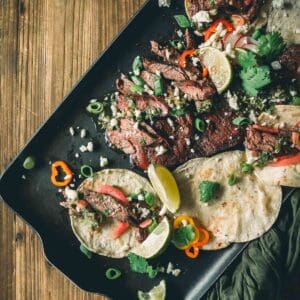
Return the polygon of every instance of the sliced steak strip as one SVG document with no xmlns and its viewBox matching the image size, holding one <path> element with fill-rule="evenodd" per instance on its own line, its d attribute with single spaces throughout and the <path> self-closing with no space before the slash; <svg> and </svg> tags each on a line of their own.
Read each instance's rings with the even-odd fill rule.
<svg viewBox="0 0 300 300">
<path fill-rule="evenodd" d="M 187 27 L 185 30 L 184 38 L 187 50 L 188 49 L 193 49 L 197 47 L 197 44 L 193 36 L 193 35 Z"/>
<path fill-rule="evenodd" d="M 82 195 L 83 193 L 83 199 L 87 201 L 94 209 L 101 212 L 105 212 L 106 215 L 115 219 L 122 222 L 127 222 L 133 226 L 137 226 L 139 222 L 138 216 L 134 214 L 130 208 L 124 206 L 118 201 L 111 196 L 102 194 L 89 190 L 83 190 Z"/>
<path fill-rule="evenodd" d="M 156 77 L 157 75 L 152 73 L 145 70 L 143 70 L 140 75 L 140 76 L 151 89 L 154 90 Z"/>
<path fill-rule="evenodd" d="M 207 124 L 207 128 L 197 141 L 196 139 L 194 146 L 197 153 L 201 153 L 205 156 L 210 156 L 221 151 L 227 150 L 242 143 L 244 136 L 244 129 L 241 127 L 233 125 L 232 121 L 236 116 L 234 113 L 226 108 L 223 108 L 215 113 L 207 114 L 204 118 Z"/>
<path fill-rule="evenodd" d="M 165 78 L 169 80 L 176 81 L 181 81 L 189 79 L 188 75 L 182 70 L 179 67 L 170 65 L 168 64 L 155 61 L 143 58 L 143 62 L 144 68 L 148 71 L 155 74 L 159 73 L 160 74 Z"/>
<path fill-rule="evenodd" d="M 282 66 L 284 70 L 288 71 L 288 72 L 293 78 L 300 79 L 300 44 L 296 44 L 298 45 L 292 45 L 287 48 L 284 52 L 279 59 L 279 61 Z"/>
<path fill-rule="evenodd" d="M 196 14 L 198 12 L 202 10 L 209 10 L 213 9 L 213 7 L 214 1 L 208 0 L 186 0 L 186 8 L 188 12 L 189 15 L 192 16 Z"/>
<path fill-rule="evenodd" d="M 151 47 L 151 51 L 162 58 L 167 62 L 173 64 L 177 64 L 180 56 L 179 52 L 174 48 L 172 47 L 162 47 L 158 42 L 154 41 L 150 41 Z"/>
<path fill-rule="evenodd" d="M 130 80 L 128 79 L 126 75 L 123 74 L 122 73 L 120 78 L 116 80 L 116 84 L 117 90 L 121 93 L 125 95 L 130 95 L 134 93 L 131 91 L 131 87 L 135 84 Z"/>
<path fill-rule="evenodd" d="M 207 79 L 202 79 L 204 80 L 194 81 L 188 80 L 180 82 L 178 82 L 175 84 L 183 93 L 188 95 L 188 100 L 194 100 L 197 104 L 197 101 L 201 101 L 209 98 L 215 94 L 217 92 L 215 87 L 211 81 Z"/>
</svg>

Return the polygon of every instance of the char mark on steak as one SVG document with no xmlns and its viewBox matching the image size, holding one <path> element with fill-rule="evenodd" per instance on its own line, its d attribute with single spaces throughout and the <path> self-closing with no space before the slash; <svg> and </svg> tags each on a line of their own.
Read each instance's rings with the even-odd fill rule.
<svg viewBox="0 0 300 300">
<path fill-rule="evenodd" d="M 279 129 L 279 133 L 270 133 L 261 131 L 257 129 L 250 125 L 247 129 L 246 138 L 244 143 L 246 148 L 254 152 L 254 153 L 269 152 L 275 154 L 287 154 L 291 152 L 297 152 L 297 149 L 292 149 L 289 147 L 278 147 L 281 138 L 286 138 L 286 141 L 291 141 L 291 131 L 287 129 Z"/>
<path fill-rule="evenodd" d="M 144 68 L 151 73 L 160 74 L 166 79 L 174 81 L 181 81 L 189 79 L 188 75 L 181 69 L 179 67 L 168 64 L 155 61 L 144 58 L 143 61 Z"/>
<path fill-rule="evenodd" d="M 137 226 L 139 222 L 137 214 L 134 214 L 130 207 L 125 207 L 118 201 L 111 196 L 102 194 L 89 190 L 82 190 L 83 199 L 87 201 L 95 210 L 103 213 L 107 216 L 115 219 L 122 222 L 128 222 L 130 225 Z"/>
<path fill-rule="evenodd" d="M 283 70 L 287 71 L 289 75 L 296 79 L 300 80 L 300 44 L 295 44 L 297 45 L 292 45 L 287 48 L 281 56 L 280 55 L 279 61 L 283 68 Z"/>
<path fill-rule="evenodd" d="M 197 101 L 202 101 L 207 99 L 211 97 L 216 94 L 216 89 L 213 83 L 208 79 L 202 79 L 204 80 L 194 81 L 188 80 L 180 82 L 178 82 L 175 84 L 183 93 L 187 95 L 189 100 L 194 100 L 196 103 L 196 107 L 197 105 Z"/>
<path fill-rule="evenodd" d="M 205 115 L 204 117 L 207 123 L 207 127 L 198 140 L 195 140 L 195 147 L 196 153 L 200 153 L 204 156 L 210 156 L 216 153 L 227 150 L 240 144 L 243 142 L 245 132 L 244 128 L 237 126 L 232 124 L 233 119 L 237 116 L 234 113 L 225 107 L 217 111 L 210 114 Z"/>
<path fill-rule="evenodd" d="M 134 86 L 134 83 L 130 80 L 129 80 L 127 76 L 123 74 L 121 74 L 120 78 L 116 80 L 116 84 L 117 90 L 121 93 L 125 95 L 129 95 L 134 94 L 131 90 L 132 86 Z"/>
<path fill-rule="evenodd" d="M 180 55 L 178 51 L 172 47 L 165 47 L 161 46 L 158 42 L 152 40 L 151 42 L 150 40 L 151 47 L 151 51 L 158 56 L 164 59 L 164 61 L 165 61 L 171 64 L 177 64 L 179 59 Z"/>
</svg>

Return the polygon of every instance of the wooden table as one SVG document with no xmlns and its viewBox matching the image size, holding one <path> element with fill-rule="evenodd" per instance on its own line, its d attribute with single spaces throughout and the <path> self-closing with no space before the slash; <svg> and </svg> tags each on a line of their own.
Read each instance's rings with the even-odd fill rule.
<svg viewBox="0 0 300 300">
<path fill-rule="evenodd" d="M 23 1 L 3 0 L 0 4 L 0 145 L 0 172 L 4 169 L 39 126 L 44 121 L 85 71 L 145 0 L 27 0 Z M 47 263 L 44 257 L 40 241 L 32 230 L 0 201 L 0 299 L 40 300 L 49 299 L 59 300 L 96 299 L 106 299 L 103 297 L 89 294 L 76 287 L 58 271 Z"/>
</svg>

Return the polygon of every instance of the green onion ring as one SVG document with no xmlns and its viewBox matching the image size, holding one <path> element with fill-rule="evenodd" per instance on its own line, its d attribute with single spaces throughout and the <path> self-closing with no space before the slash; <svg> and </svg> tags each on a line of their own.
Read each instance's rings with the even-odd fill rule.
<svg viewBox="0 0 300 300">
<path fill-rule="evenodd" d="M 33 169 L 35 166 L 35 158 L 32 156 L 28 156 L 24 161 L 23 163 L 23 167 L 28 170 Z"/>
<path fill-rule="evenodd" d="M 113 268 L 110 268 L 106 270 L 105 275 L 107 279 L 112 280 L 118 279 L 121 275 L 121 271 L 117 269 Z"/>
<path fill-rule="evenodd" d="M 80 169 L 80 171 L 81 175 L 87 178 L 90 177 L 92 177 L 94 173 L 92 167 L 88 165 L 82 165 Z"/>
<path fill-rule="evenodd" d="M 195 125 L 196 129 L 200 132 L 204 132 L 206 125 L 204 121 L 202 119 L 196 118 L 195 121 Z"/>
<path fill-rule="evenodd" d="M 86 109 L 87 109 L 87 111 L 93 114 L 98 114 L 102 112 L 104 108 L 102 103 L 98 102 L 93 102 L 88 105 Z"/>
</svg>

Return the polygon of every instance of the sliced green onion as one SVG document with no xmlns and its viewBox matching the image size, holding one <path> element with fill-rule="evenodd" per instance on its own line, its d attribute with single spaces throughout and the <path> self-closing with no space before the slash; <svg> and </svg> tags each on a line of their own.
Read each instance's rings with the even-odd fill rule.
<svg viewBox="0 0 300 300">
<path fill-rule="evenodd" d="M 155 199 L 153 194 L 149 192 L 146 192 L 145 196 L 144 197 L 146 203 L 151 207 L 154 203 Z"/>
<path fill-rule="evenodd" d="M 187 28 L 191 26 L 190 22 L 185 15 L 175 15 L 174 17 L 178 24 L 181 28 Z"/>
<path fill-rule="evenodd" d="M 154 83 L 154 92 L 155 96 L 161 96 L 163 93 L 163 81 L 161 77 L 156 75 Z"/>
<path fill-rule="evenodd" d="M 28 156 L 24 161 L 23 163 L 23 167 L 28 170 L 33 169 L 35 166 L 35 162 L 36 164 L 35 158 L 32 156 Z"/>
<path fill-rule="evenodd" d="M 300 97 L 298 96 L 294 96 L 293 99 L 292 104 L 295 105 L 300 105 Z"/>
<path fill-rule="evenodd" d="M 233 174 L 228 178 L 228 185 L 230 186 L 234 186 L 232 185 L 236 184 L 238 178 Z"/>
<path fill-rule="evenodd" d="M 80 246 L 80 251 L 89 259 L 93 258 L 92 257 L 92 254 L 82 243 Z"/>
<path fill-rule="evenodd" d="M 185 47 L 182 41 L 178 40 L 170 40 L 169 42 L 173 48 L 175 48 L 179 50 L 181 50 Z"/>
<path fill-rule="evenodd" d="M 133 75 L 132 77 L 131 75 L 131 79 L 135 84 L 136 85 L 141 86 L 143 87 L 145 83 L 145 82 L 141 77 Z"/>
<path fill-rule="evenodd" d="M 109 209 L 104 209 L 102 212 L 102 214 L 106 216 L 106 217 L 109 216 L 110 212 Z"/>
<path fill-rule="evenodd" d="M 244 162 L 242 162 L 241 165 L 241 169 L 243 173 L 249 173 L 253 171 L 253 166 L 251 164 Z"/>
<path fill-rule="evenodd" d="M 133 62 L 132 67 L 133 73 L 137 76 L 141 75 L 140 74 L 141 69 L 143 68 L 143 64 L 140 56 L 136 56 Z"/>
<path fill-rule="evenodd" d="M 206 127 L 206 122 L 205 124 L 204 120 L 197 118 L 195 120 L 195 125 L 196 129 L 200 132 L 204 132 L 204 131 Z"/>
<path fill-rule="evenodd" d="M 132 85 L 130 88 L 131 91 L 136 94 L 140 94 L 140 95 L 144 92 L 144 88 L 142 86 L 136 85 Z"/>
<path fill-rule="evenodd" d="M 105 275 L 107 279 L 112 280 L 118 279 L 121 275 L 122 274 L 121 271 L 115 268 L 110 268 L 106 270 Z"/>
<path fill-rule="evenodd" d="M 93 170 L 91 166 L 87 165 L 82 165 L 80 169 L 80 172 L 82 176 L 86 177 L 86 178 L 94 176 L 93 175 Z"/>
<path fill-rule="evenodd" d="M 87 111 L 93 114 L 100 114 L 103 110 L 104 108 L 103 103 L 97 102 L 93 102 L 88 105 L 86 109 L 87 109 Z"/>
<path fill-rule="evenodd" d="M 248 125 L 250 124 L 250 120 L 248 118 L 244 117 L 238 117 L 234 119 L 233 119 L 232 123 L 235 125 L 239 126 Z"/>
</svg>

